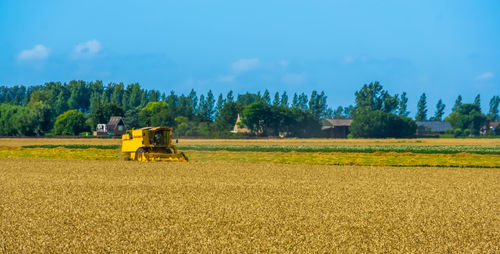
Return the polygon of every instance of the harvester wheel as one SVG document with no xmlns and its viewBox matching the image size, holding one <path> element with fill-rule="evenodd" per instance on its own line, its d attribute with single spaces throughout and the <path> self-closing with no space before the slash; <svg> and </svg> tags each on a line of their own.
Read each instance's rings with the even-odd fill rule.
<svg viewBox="0 0 500 254">
<path fill-rule="evenodd" d="M 140 148 L 136 151 L 135 156 L 135 160 L 138 161 L 142 161 L 144 157 L 144 153 L 146 152 L 145 149 L 141 148 Z"/>
</svg>

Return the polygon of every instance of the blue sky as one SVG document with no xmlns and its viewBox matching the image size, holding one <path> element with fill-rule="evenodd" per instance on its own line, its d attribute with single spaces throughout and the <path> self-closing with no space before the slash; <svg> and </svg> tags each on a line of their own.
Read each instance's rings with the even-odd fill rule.
<svg viewBox="0 0 500 254">
<path fill-rule="evenodd" d="M 437 99 L 443 99 L 448 113 L 459 93 L 470 103 L 477 93 L 481 93 L 483 110 L 487 110 L 489 99 L 500 92 L 500 1 L 434 1 L 430 0 L 410 1 L 314 1 L 189 1 L 22 1 L 6 0 L 0 2 L 0 85 L 35 85 L 50 81 L 67 81 L 75 79 L 130 83 L 137 82 L 149 89 L 186 93 L 192 88 L 203 93 L 211 89 L 216 93 L 232 90 L 241 93 L 262 90 L 310 93 L 313 89 L 327 92 L 329 106 L 348 105 L 354 103 L 354 92 L 367 82 L 378 81 L 392 93 L 408 92 L 409 109 L 414 116 L 418 99 L 422 92 L 427 93 L 429 113 L 433 113 Z"/>
</svg>

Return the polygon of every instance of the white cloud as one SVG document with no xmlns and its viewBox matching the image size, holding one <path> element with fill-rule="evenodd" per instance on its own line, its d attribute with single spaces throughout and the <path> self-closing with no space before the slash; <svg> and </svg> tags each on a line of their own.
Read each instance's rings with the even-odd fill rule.
<svg viewBox="0 0 500 254">
<path fill-rule="evenodd" d="M 256 68 L 259 66 L 260 62 L 258 58 L 252 58 L 248 59 L 241 59 L 237 61 L 232 64 L 232 70 L 236 72 L 242 72 L 251 70 Z"/>
<path fill-rule="evenodd" d="M 289 62 L 285 60 L 280 60 L 282 61 L 278 61 L 280 62 L 278 63 L 281 67 L 285 68 L 289 66 Z"/>
<path fill-rule="evenodd" d="M 282 81 L 285 83 L 293 85 L 296 85 L 305 83 L 306 79 L 306 74 L 304 73 L 288 73 L 282 77 Z"/>
<path fill-rule="evenodd" d="M 233 82 L 236 77 L 235 75 L 224 75 L 226 76 L 221 76 L 219 79 L 219 81 L 223 82 L 227 82 L 228 83 Z"/>
<path fill-rule="evenodd" d="M 41 59 L 46 59 L 49 55 L 51 50 L 43 45 L 39 44 L 35 45 L 32 49 L 28 49 L 21 51 L 18 55 L 18 59 L 22 60 Z"/>
<path fill-rule="evenodd" d="M 345 56 L 343 60 L 344 64 L 350 64 L 355 62 L 355 58 L 351 56 Z"/>
<path fill-rule="evenodd" d="M 494 77 L 494 74 L 491 72 L 486 72 L 484 73 L 483 73 L 476 77 L 476 79 L 481 80 L 489 79 Z"/>
<path fill-rule="evenodd" d="M 74 57 L 77 58 L 82 58 L 91 57 L 95 55 L 101 50 L 101 46 L 100 42 L 94 39 L 89 41 L 81 43 L 75 46 L 74 51 Z"/>
</svg>

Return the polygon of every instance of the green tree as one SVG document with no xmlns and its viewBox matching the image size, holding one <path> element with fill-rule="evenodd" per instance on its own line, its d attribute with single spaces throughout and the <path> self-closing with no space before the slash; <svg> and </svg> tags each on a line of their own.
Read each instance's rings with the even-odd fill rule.
<svg viewBox="0 0 500 254">
<path fill-rule="evenodd" d="M 234 97 L 233 92 L 234 91 L 230 90 L 227 95 L 226 97 L 226 101 L 229 102 L 234 102 Z"/>
<path fill-rule="evenodd" d="M 218 117 L 218 116 L 221 112 L 223 107 L 226 102 L 224 98 L 223 97 L 222 93 L 220 93 L 220 94 L 217 101 L 215 112 L 216 118 Z"/>
<path fill-rule="evenodd" d="M 345 118 L 344 113 L 344 108 L 341 106 L 339 106 L 333 113 L 333 118 L 338 119 L 343 119 Z"/>
<path fill-rule="evenodd" d="M 281 96 L 280 106 L 281 104 L 281 106 L 285 106 L 288 107 L 288 96 L 286 92 L 285 90 Z"/>
<path fill-rule="evenodd" d="M 188 97 L 190 100 L 191 101 L 190 106 L 192 114 L 190 115 L 195 115 L 196 111 L 197 111 L 198 103 L 198 98 L 196 93 L 193 88 L 188 96 Z"/>
<path fill-rule="evenodd" d="M 453 128 L 458 129 L 464 132 L 466 131 L 473 135 L 478 135 L 480 129 L 486 121 L 487 117 L 481 113 L 480 108 L 475 104 L 462 104 L 456 112 L 451 113 L 445 120 L 449 122 Z"/>
<path fill-rule="evenodd" d="M 452 109 L 452 112 L 454 112 L 458 111 L 460 107 L 462 104 L 462 97 L 463 96 L 459 95 L 456 100 L 454 105 Z"/>
<path fill-rule="evenodd" d="M 319 95 L 317 91 L 313 90 L 309 101 L 309 110 L 315 117 L 319 119 L 324 117 L 327 109 L 327 105 L 326 100 L 327 99 L 326 94 L 322 91 Z"/>
<path fill-rule="evenodd" d="M 413 120 L 407 117 L 394 115 L 396 114 L 384 112 L 380 110 L 376 110 L 374 111 L 367 111 L 356 114 L 351 126 L 351 132 L 354 137 L 367 138 L 383 138 L 392 137 L 397 138 L 410 137 L 415 134 L 417 126 Z"/>
<path fill-rule="evenodd" d="M 423 93 L 420 98 L 418 102 L 417 108 L 416 121 L 426 121 L 427 119 L 427 112 L 426 99 L 426 95 L 427 94 Z"/>
<path fill-rule="evenodd" d="M 436 106 L 436 110 L 434 116 L 430 119 L 433 121 L 442 121 L 442 118 L 444 114 L 445 105 L 442 101 L 440 98 Z"/>
<path fill-rule="evenodd" d="M 176 137 L 185 136 L 189 133 L 191 128 L 190 127 L 189 123 L 188 118 L 187 118 L 183 116 L 177 116 L 174 120 L 176 124 L 176 129 L 174 129 L 175 135 Z"/>
<path fill-rule="evenodd" d="M 354 106 L 350 105 L 346 107 L 344 107 L 344 117 L 347 118 L 353 118 L 354 114 L 353 115 L 354 111 Z"/>
<path fill-rule="evenodd" d="M 203 93 L 200 97 L 200 100 L 198 110 L 198 115 L 201 121 L 206 122 L 210 122 L 213 120 L 214 112 L 214 108 L 215 100 L 213 94 L 211 90 L 208 91 L 206 99 Z"/>
<path fill-rule="evenodd" d="M 68 100 L 68 105 L 70 109 L 75 109 L 80 110 L 84 112 L 88 112 L 90 103 L 89 99 L 90 97 L 90 90 L 86 82 L 82 81 L 74 81 L 74 80 L 69 82 L 68 87 L 70 94 L 70 96 Z"/>
<path fill-rule="evenodd" d="M 490 101 L 489 106 L 488 120 L 492 122 L 495 122 L 499 120 L 499 109 L 500 97 L 498 96 L 493 96 Z"/>
<path fill-rule="evenodd" d="M 84 131 L 88 131 L 89 129 L 86 123 L 87 118 L 85 114 L 75 109 L 71 110 L 65 112 L 57 117 L 54 126 L 54 133 L 58 135 L 77 135 Z"/>
<path fill-rule="evenodd" d="M 474 105 L 478 106 L 479 109 L 481 109 L 481 103 L 480 94 L 479 94 L 475 97 L 474 101 Z"/>
<path fill-rule="evenodd" d="M 253 133 L 261 133 L 264 135 L 268 135 L 267 131 L 272 121 L 272 113 L 271 109 L 269 105 L 263 101 L 259 101 L 253 103 L 249 105 L 244 108 L 241 116 L 242 120 L 242 123 L 246 125 Z"/>
<path fill-rule="evenodd" d="M 273 102 L 273 106 L 279 106 L 281 102 L 280 101 L 280 97 L 279 92 L 276 92 L 274 98 Z"/>
<path fill-rule="evenodd" d="M 307 95 L 305 93 L 301 93 L 298 97 L 298 108 L 304 111 L 308 110 L 308 104 L 309 100 Z"/>
<path fill-rule="evenodd" d="M 269 91 L 266 89 L 262 97 L 263 102 L 267 104 L 268 105 L 272 104 L 271 103 L 271 100 Z"/>
<path fill-rule="evenodd" d="M 293 99 L 292 102 L 292 108 L 299 108 L 299 101 L 297 93 L 294 93 Z"/>
<path fill-rule="evenodd" d="M 145 127 L 140 125 L 139 116 L 141 110 L 138 108 L 134 108 L 126 111 L 124 116 L 123 120 L 128 128 L 130 129 L 134 128 Z"/>
<path fill-rule="evenodd" d="M 139 113 L 139 122 L 140 126 L 173 126 L 174 122 L 174 116 L 170 110 L 167 103 L 163 101 L 157 102 L 151 102 L 146 105 Z"/>
<path fill-rule="evenodd" d="M 397 95 L 391 96 L 387 90 L 383 90 L 383 86 L 378 82 L 371 83 L 364 85 L 360 90 L 355 92 L 355 114 L 371 111 L 379 110 L 388 113 L 392 113 L 396 111 L 398 107 L 399 101 Z"/>
<path fill-rule="evenodd" d="M 299 137 L 300 138 L 324 137 L 325 133 L 321 131 L 321 127 L 320 123 L 314 115 L 308 111 L 304 111 L 297 108 L 283 108 L 284 113 L 286 117 L 282 117 L 283 125 L 281 128 L 281 132 L 288 134 L 287 136 Z"/>
<path fill-rule="evenodd" d="M 226 133 L 233 129 L 234 125 L 236 122 L 237 117 L 238 113 L 243 111 L 243 106 L 239 103 L 231 102 L 229 102 L 225 104 L 224 105 L 217 117 L 215 123 L 216 121 L 216 126 L 218 131 L 222 133 Z"/>
<path fill-rule="evenodd" d="M 403 92 L 399 101 L 399 108 L 398 112 L 399 116 L 408 116 L 409 114 L 409 112 L 407 110 L 407 106 L 408 98 L 406 96 L 406 92 Z"/>
<path fill-rule="evenodd" d="M 139 84 L 138 83 L 135 83 L 127 85 L 126 89 L 126 93 L 124 93 L 128 96 L 124 96 L 124 99 L 126 99 L 126 107 L 124 107 L 125 110 L 137 107 L 141 105 L 141 99 L 142 95 L 145 91 L 141 89 Z"/>
<path fill-rule="evenodd" d="M 37 102 L 30 102 L 28 106 L 28 107 L 32 114 L 33 119 L 36 124 L 34 128 L 34 133 L 38 134 L 39 135 L 51 130 L 53 128 L 52 115 L 53 114 L 52 110 L 50 106 L 47 102 L 39 101 L 35 101 Z"/>
<path fill-rule="evenodd" d="M 215 99 L 213 94 L 211 90 L 209 90 L 209 91 L 207 94 L 207 108 L 205 112 L 207 118 L 210 122 L 214 120 L 213 119 L 215 112 L 215 107 L 214 109 L 215 103 Z"/>
<path fill-rule="evenodd" d="M 110 84 L 107 89 L 110 94 L 110 102 L 113 102 L 119 104 L 123 108 L 125 109 L 129 106 L 124 104 L 123 105 L 124 86 L 121 82 L 120 84 Z"/>
<path fill-rule="evenodd" d="M 237 98 L 237 102 L 244 106 L 250 105 L 251 104 L 259 100 L 260 100 L 260 96 L 257 94 L 255 94 L 249 93 L 248 92 L 244 94 L 239 94 Z"/>
<path fill-rule="evenodd" d="M 0 135 L 5 136 L 23 135 L 28 136 L 35 135 L 36 126 L 38 125 L 37 119 L 33 115 L 27 107 L 11 104 L 2 103 L 4 104 L 0 104 Z"/>
</svg>

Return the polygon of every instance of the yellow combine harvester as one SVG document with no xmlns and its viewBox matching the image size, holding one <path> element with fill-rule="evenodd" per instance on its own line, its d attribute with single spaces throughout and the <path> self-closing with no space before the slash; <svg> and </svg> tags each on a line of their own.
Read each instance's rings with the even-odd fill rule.
<svg viewBox="0 0 500 254">
<path fill-rule="evenodd" d="M 172 142 L 172 128 L 168 127 L 145 127 L 145 128 L 129 130 L 122 136 L 122 151 L 128 160 L 145 161 L 166 161 L 187 162 L 188 160 L 185 154 L 181 152 L 179 153 L 176 147 Z"/>
</svg>

